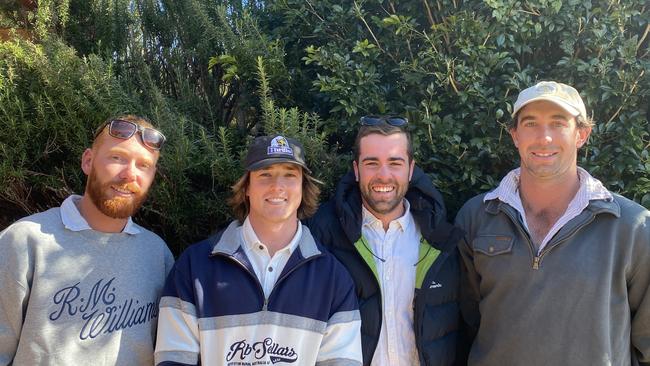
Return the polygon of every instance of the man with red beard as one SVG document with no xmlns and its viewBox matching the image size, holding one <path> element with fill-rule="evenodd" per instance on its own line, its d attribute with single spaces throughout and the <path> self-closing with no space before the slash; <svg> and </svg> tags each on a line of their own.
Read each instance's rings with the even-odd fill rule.
<svg viewBox="0 0 650 366">
<path fill-rule="evenodd" d="M 356 137 L 353 170 L 342 178 L 333 197 L 319 209 L 308 225 L 313 234 L 344 264 L 354 279 L 360 305 L 363 360 L 363 365 L 384 366 L 453 365 L 463 357 L 457 357 L 459 308 L 458 303 L 459 262 L 456 245 L 463 233 L 446 221 L 446 210 L 441 196 L 430 180 L 415 164 L 410 137 L 405 128 L 408 122 L 405 118 L 385 116 L 366 116 L 361 119 L 361 126 Z"/>
<path fill-rule="evenodd" d="M 165 137 L 144 118 L 131 115 L 106 120 L 95 132 L 93 145 L 82 154 L 81 168 L 88 177 L 84 196 L 69 196 L 60 206 L 22 219 L 0 232 L 0 365 L 138 365 L 153 364 L 153 350 L 159 299 L 166 275 L 173 264 L 173 258 L 163 239 L 134 223 L 131 218 L 144 201 L 155 176 L 156 166 Z"/>
</svg>

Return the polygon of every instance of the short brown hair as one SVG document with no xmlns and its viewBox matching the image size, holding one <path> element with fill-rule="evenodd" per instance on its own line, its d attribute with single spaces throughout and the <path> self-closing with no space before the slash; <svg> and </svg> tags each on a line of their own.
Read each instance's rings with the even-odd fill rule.
<svg viewBox="0 0 650 366">
<path fill-rule="evenodd" d="M 319 203 L 320 187 L 321 182 L 309 174 L 305 169 L 302 168 L 302 196 L 301 203 L 297 212 L 298 219 L 304 219 L 310 217 L 316 212 Z M 250 183 L 250 172 L 247 170 L 231 188 L 233 195 L 227 202 L 232 208 L 234 217 L 240 222 L 244 221 L 248 215 L 250 210 L 250 204 L 246 192 Z"/>
<path fill-rule="evenodd" d="M 402 127 L 392 125 L 385 122 L 382 122 L 375 125 L 362 125 L 359 129 L 355 140 L 354 147 L 355 161 L 359 162 L 360 150 L 360 142 L 363 137 L 373 134 L 379 134 L 385 136 L 402 133 L 406 135 L 407 141 L 407 153 L 409 160 L 409 162 L 413 160 L 413 151 L 410 133 Z"/>
</svg>

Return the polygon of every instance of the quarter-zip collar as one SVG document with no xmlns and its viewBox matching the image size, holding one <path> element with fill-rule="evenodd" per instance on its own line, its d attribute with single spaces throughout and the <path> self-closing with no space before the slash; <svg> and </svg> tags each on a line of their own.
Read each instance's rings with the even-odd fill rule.
<svg viewBox="0 0 650 366">
<path fill-rule="evenodd" d="M 547 252 L 553 249 L 557 243 L 562 241 L 567 237 L 583 226 L 587 223 L 592 221 L 595 216 L 599 214 L 609 214 L 620 219 L 621 211 L 619 203 L 615 200 L 611 201 L 601 200 L 594 200 L 589 202 L 588 206 L 578 215 L 569 221 L 563 226 L 549 242 L 545 249 L 537 255 L 533 253 L 533 257 L 538 258 Z M 524 232 L 521 215 L 517 210 L 508 204 L 500 201 L 499 199 L 493 199 L 486 202 L 485 210 L 488 214 L 497 215 L 502 212 L 508 216 Z"/>
<path fill-rule="evenodd" d="M 592 214 L 609 213 L 619 218 L 621 214 L 621 209 L 619 204 L 614 200 L 610 201 L 602 200 L 592 200 L 582 213 L 589 210 Z M 497 198 L 487 200 L 487 204 L 485 210 L 488 213 L 495 215 L 502 211 L 513 211 L 518 215 L 520 214 L 510 205 L 501 201 Z"/>
<path fill-rule="evenodd" d="M 242 227 L 240 223 L 235 220 L 226 228 L 219 239 L 214 245 L 210 255 L 211 256 L 219 254 L 232 257 L 242 263 L 253 273 L 254 272 L 249 260 L 246 256 L 243 249 L 244 242 L 241 233 Z M 303 232 L 297 246 L 297 250 L 292 254 L 283 271 L 283 275 L 290 267 L 299 263 L 303 260 L 310 259 L 322 255 L 322 252 L 318 248 L 308 228 L 303 225 L 302 228 Z"/>
</svg>

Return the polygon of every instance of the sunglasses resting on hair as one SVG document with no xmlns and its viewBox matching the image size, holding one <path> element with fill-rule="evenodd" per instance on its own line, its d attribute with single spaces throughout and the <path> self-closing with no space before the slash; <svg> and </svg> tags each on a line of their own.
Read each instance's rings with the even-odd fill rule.
<svg viewBox="0 0 650 366">
<path fill-rule="evenodd" d="M 136 132 L 140 132 L 143 144 L 148 147 L 155 150 L 160 150 L 167 138 L 159 131 L 153 128 L 143 127 L 133 122 L 129 121 L 116 119 L 108 121 L 100 126 L 95 133 L 94 137 L 96 138 L 108 124 L 108 131 L 110 136 L 117 138 L 126 140 L 132 137 Z"/>
<path fill-rule="evenodd" d="M 382 116 L 370 115 L 361 117 L 360 122 L 361 126 L 375 126 L 383 122 L 396 127 L 402 127 L 408 123 L 408 119 L 406 118 L 395 116 Z"/>
</svg>

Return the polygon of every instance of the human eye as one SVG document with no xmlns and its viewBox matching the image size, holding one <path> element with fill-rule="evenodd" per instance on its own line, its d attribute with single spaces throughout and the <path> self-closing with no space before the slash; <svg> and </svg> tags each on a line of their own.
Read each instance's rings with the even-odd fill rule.
<svg viewBox="0 0 650 366">
<path fill-rule="evenodd" d="M 370 167 L 376 167 L 378 164 L 378 162 L 373 160 L 369 160 L 371 161 L 366 161 L 364 164 L 365 166 Z"/>
</svg>

